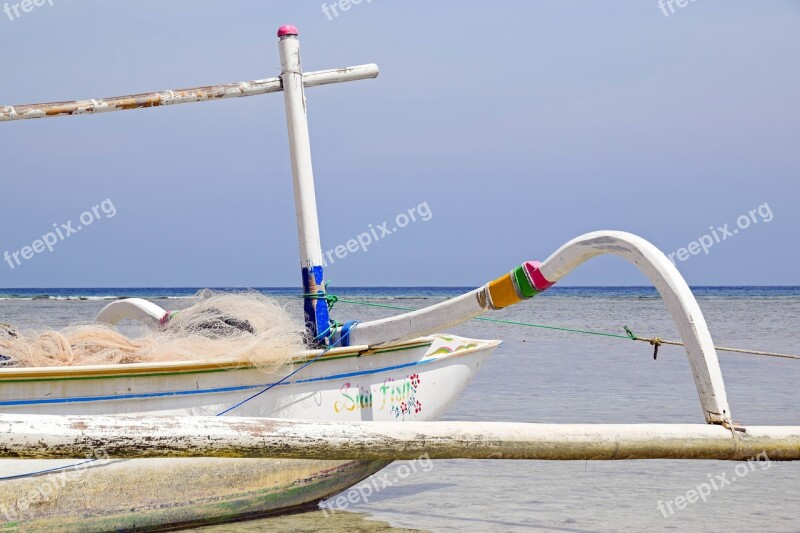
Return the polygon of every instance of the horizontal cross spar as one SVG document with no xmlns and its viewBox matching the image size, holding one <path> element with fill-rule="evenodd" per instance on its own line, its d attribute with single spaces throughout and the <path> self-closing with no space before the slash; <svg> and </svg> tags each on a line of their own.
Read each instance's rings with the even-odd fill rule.
<svg viewBox="0 0 800 533">
<path fill-rule="evenodd" d="M 412 459 L 427 454 L 434 459 L 455 459 L 616 460 L 625 459 L 699 459 L 744 460 L 765 454 L 771 460 L 800 460 L 800 426 L 748 427 L 746 432 L 734 432 L 719 425 L 657 424 L 620 425 L 593 424 L 573 425 L 482 422 L 337 422 L 225 417 L 169 417 L 0 415 L 0 458 L 48 459 L 85 457 L 134 458 L 179 457 L 229 457 L 337 460 L 389 460 Z"/>
<path fill-rule="evenodd" d="M 0 121 L 8 121 L 63 116 L 102 113 L 179 104 L 258 95 L 282 91 L 281 80 L 276 77 L 267 79 L 226 84 L 156 92 L 99 99 L 0 107 Z M 376 78 L 379 73 L 377 64 L 367 64 L 358 66 L 311 72 L 303 74 L 304 87 L 309 87 L 351 81 Z"/>
</svg>

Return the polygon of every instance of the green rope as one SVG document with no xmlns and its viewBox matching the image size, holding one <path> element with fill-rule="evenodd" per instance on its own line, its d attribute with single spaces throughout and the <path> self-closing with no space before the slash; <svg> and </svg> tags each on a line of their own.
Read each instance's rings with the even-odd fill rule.
<svg viewBox="0 0 800 533">
<path fill-rule="evenodd" d="M 393 306 L 389 305 L 366 302 L 361 302 L 361 301 L 342 299 L 340 298 L 336 300 L 343 303 L 372 307 L 376 307 L 390 309 L 408 311 L 415 311 L 416 309 L 412 308 L 397 306 Z"/>
<path fill-rule="evenodd" d="M 335 295 L 329 294 L 327 292 L 327 288 L 331 281 L 329 280 L 323 283 L 323 290 L 316 293 L 305 293 L 301 296 L 305 299 L 324 299 L 327 303 L 329 312 L 340 299 Z"/>
<path fill-rule="evenodd" d="M 340 301 L 338 297 L 334 295 L 323 293 L 309 293 L 301 295 L 305 299 L 310 299 L 325 300 L 328 305 L 328 309 L 331 310 L 338 301 Z"/>
<path fill-rule="evenodd" d="M 553 326 L 537 324 L 520 322 L 505 320 L 482 317 L 476 317 L 475 320 L 498 323 L 531 327 L 559 331 L 576 333 L 624 339 L 630 338 L 628 336 L 610 333 L 587 330 L 569 328 Z"/>
<path fill-rule="evenodd" d="M 475 320 L 496 323 L 529 327 L 552 330 L 576 333 L 610 337 L 615 338 L 628 339 L 629 337 L 624 335 L 586 330 L 561 327 L 538 324 L 482 317 L 477 317 L 473 319 Z M 413 311 L 417 309 L 412 308 L 352 300 L 340 299 L 336 301 L 343 303 L 396 310 L 409 311 Z"/>
<path fill-rule="evenodd" d="M 324 282 L 324 290 L 316 293 L 305 293 L 301 296 L 305 299 L 325 300 L 326 301 L 329 313 L 340 299 L 335 295 L 327 294 L 327 287 L 330 281 Z M 341 328 L 343 324 L 329 317 L 329 324 L 327 329 L 318 335 L 317 340 L 323 338 L 327 341 L 326 344 L 330 344 L 337 331 Z"/>
</svg>

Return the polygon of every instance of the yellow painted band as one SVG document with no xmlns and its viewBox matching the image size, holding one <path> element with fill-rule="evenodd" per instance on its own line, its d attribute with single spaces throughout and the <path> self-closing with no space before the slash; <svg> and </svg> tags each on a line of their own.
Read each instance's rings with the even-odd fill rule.
<svg viewBox="0 0 800 533">
<path fill-rule="evenodd" d="M 489 283 L 488 287 L 493 308 L 504 308 L 517 303 L 523 300 L 518 294 L 511 274 L 507 274 Z"/>
</svg>

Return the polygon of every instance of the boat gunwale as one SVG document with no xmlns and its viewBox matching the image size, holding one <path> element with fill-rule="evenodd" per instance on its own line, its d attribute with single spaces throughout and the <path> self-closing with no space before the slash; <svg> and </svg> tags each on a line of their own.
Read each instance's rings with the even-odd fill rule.
<svg viewBox="0 0 800 533">
<path fill-rule="evenodd" d="M 0 369 L 0 384 L 7 383 L 101 379 L 178 375 L 256 369 L 258 365 L 239 359 L 232 358 L 210 362 L 188 361 L 146 363 L 60 367 L 14 368 Z M 290 361 L 290 365 L 306 364 L 319 356 L 318 361 L 329 361 L 354 357 L 370 356 L 421 347 L 430 347 L 439 335 L 432 335 L 409 340 L 399 343 L 374 348 L 364 345 L 336 348 L 324 353 L 320 356 L 321 350 L 306 350 Z M 453 337 L 480 343 L 478 346 L 441 355 L 445 357 L 459 355 L 492 345 L 497 346 L 503 342 L 498 340 L 484 340 L 455 336 Z"/>
</svg>

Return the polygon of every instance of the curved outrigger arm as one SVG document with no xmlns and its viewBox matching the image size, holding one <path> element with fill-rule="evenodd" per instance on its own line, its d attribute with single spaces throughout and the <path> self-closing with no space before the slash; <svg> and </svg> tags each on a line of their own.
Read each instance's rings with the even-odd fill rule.
<svg viewBox="0 0 800 533">
<path fill-rule="evenodd" d="M 419 310 L 379 320 L 359 324 L 345 340 L 348 344 L 377 345 L 401 341 L 437 332 L 476 317 L 490 310 L 500 309 L 523 301 L 548 288 L 582 263 L 598 255 L 611 254 L 623 257 L 635 265 L 646 275 L 665 301 L 686 349 L 705 418 L 708 423 L 730 425 L 732 420 L 718 359 L 707 325 L 695 298 L 687 284 L 676 268 L 662 252 L 649 242 L 633 234 L 616 231 L 600 231 L 586 234 L 568 242 L 542 263 L 528 262 L 480 288 L 442 303 Z"/>
<path fill-rule="evenodd" d="M 95 319 L 96 322 L 106 324 L 115 325 L 124 320 L 135 320 L 152 326 L 156 326 L 163 323 L 170 316 L 168 312 L 152 302 L 138 298 L 127 298 L 129 299 L 118 300 L 110 303 L 101 310 Z"/>
</svg>

